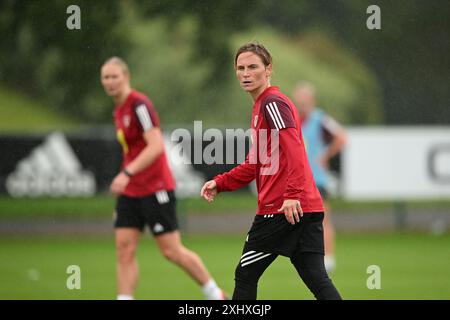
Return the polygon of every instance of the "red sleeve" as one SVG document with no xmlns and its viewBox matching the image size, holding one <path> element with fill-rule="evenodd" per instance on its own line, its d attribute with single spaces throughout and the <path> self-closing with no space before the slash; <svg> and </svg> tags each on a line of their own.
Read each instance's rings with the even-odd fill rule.
<svg viewBox="0 0 450 320">
<path fill-rule="evenodd" d="M 280 98 L 276 96 L 269 96 L 263 101 L 262 106 L 263 110 L 263 114 L 270 128 L 273 129 L 279 130 L 287 128 L 295 128 L 295 121 L 290 108 L 288 104 Z"/>
<path fill-rule="evenodd" d="M 223 174 L 216 176 L 214 179 L 217 185 L 217 192 L 232 191 L 238 189 L 246 185 L 255 179 L 256 164 L 251 163 L 249 159 L 252 159 L 251 154 L 254 152 L 252 147 L 244 162 L 231 170 Z"/>
<path fill-rule="evenodd" d="M 293 199 L 300 200 L 300 196 L 303 191 L 303 187 L 305 184 L 305 166 L 304 159 L 302 156 L 304 153 L 302 149 L 303 147 L 297 131 L 295 128 L 287 128 L 289 129 L 280 130 L 279 137 L 280 148 L 283 152 L 283 154 L 286 158 L 288 167 L 288 178 L 286 190 L 283 195 L 285 199 Z"/>
</svg>

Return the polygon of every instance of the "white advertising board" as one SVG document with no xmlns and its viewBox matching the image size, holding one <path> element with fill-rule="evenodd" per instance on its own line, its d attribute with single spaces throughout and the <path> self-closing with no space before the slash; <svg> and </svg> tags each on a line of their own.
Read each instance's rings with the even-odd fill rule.
<svg viewBox="0 0 450 320">
<path fill-rule="evenodd" d="M 354 127 L 348 128 L 348 142 L 342 154 L 342 174 L 341 187 L 342 194 L 346 199 L 361 200 L 401 200 L 450 198 L 450 127 Z"/>
</svg>

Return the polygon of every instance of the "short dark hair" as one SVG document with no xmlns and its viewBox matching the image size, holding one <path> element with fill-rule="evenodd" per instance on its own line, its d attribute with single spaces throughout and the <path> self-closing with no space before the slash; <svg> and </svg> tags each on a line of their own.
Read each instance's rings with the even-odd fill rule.
<svg viewBox="0 0 450 320">
<path fill-rule="evenodd" d="M 249 43 L 245 44 L 238 49 L 236 54 L 235 57 L 235 65 L 236 67 L 238 56 L 241 54 L 245 52 L 251 52 L 259 56 L 266 67 L 270 64 L 272 64 L 272 57 L 266 48 L 261 44 L 252 42 L 253 43 Z"/>
</svg>

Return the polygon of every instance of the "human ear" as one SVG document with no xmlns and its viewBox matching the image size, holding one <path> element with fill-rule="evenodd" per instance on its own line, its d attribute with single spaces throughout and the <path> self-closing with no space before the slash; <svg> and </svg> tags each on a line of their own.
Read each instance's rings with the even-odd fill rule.
<svg viewBox="0 0 450 320">
<path fill-rule="evenodd" d="M 266 66 L 266 77 L 269 78 L 271 77 L 272 73 L 272 64 L 268 64 L 270 65 Z"/>
</svg>

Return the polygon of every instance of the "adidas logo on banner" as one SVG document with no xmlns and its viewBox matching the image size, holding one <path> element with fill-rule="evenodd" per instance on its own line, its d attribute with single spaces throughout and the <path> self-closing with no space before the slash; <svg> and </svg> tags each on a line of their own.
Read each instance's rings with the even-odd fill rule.
<svg viewBox="0 0 450 320">
<path fill-rule="evenodd" d="M 9 194 L 14 197 L 33 196 L 89 196 L 94 194 L 96 190 L 96 185 L 95 178 L 93 173 L 82 169 L 82 166 L 71 147 L 62 133 L 55 132 L 49 135 L 43 143 L 32 150 L 28 156 L 17 164 L 15 171 L 10 174 L 6 180 L 6 188 Z"/>
</svg>

